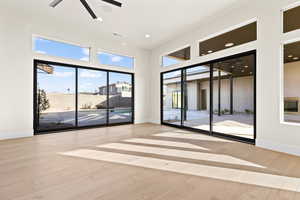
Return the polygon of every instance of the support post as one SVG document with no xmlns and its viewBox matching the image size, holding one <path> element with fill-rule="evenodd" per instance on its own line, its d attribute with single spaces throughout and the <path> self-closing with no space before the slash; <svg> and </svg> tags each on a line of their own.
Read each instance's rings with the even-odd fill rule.
<svg viewBox="0 0 300 200">
<path fill-rule="evenodd" d="M 233 115 L 233 76 L 231 76 L 230 79 L 230 114 Z"/>
<path fill-rule="evenodd" d="M 221 116 L 221 72 L 219 68 L 218 73 L 218 115 Z"/>
</svg>

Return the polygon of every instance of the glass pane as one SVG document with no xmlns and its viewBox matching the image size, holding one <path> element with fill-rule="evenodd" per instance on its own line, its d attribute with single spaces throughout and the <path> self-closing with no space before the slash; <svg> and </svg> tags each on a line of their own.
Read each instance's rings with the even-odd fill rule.
<svg viewBox="0 0 300 200">
<path fill-rule="evenodd" d="M 86 61 L 89 61 L 90 50 L 89 48 L 85 48 L 78 46 L 61 42 L 50 40 L 39 37 L 34 37 L 34 51 L 41 54 L 45 54 L 47 55 L 61 57 L 71 59 Z"/>
<path fill-rule="evenodd" d="M 200 42 L 200 56 L 204 56 L 204 55 L 236 46 L 247 43 L 253 41 L 257 40 L 257 23 L 255 22 L 239 28 L 207 40 Z"/>
<path fill-rule="evenodd" d="M 196 67 L 186 69 L 185 84 L 184 89 L 185 87 L 185 103 L 186 101 L 184 112 L 183 114 L 184 120 L 183 119 L 184 126 L 190 127 L 203 130 L 210 131 L 210 104 L 209 106 L 210 98 L 210 66 L 198 66 Z"/>
<path fill-rule="evenodd" d="M 300 88 L 299 90 L 300 82 L 300 47 L 300 42 L 296 42 L 294 43 L 288 44 L 284 46 L 284 101 L 284 121 L 287 122 L 291 122 L 300 123 Z"/>
<path fill-rule="evenodd" d="M 118 55 L 104 52 L 100 52 L 99 54 L 98 52 L 98 59 L 100 63 L 105 65 L 116 66 L 129 68 L 133 68 L 134 66 L 134 58 L 126 56 Z"/>
<path fill-rule="evenodd" d="M 180 70 L 172 72 L 166 73 L 163 74 L 163 122 L 177 125 L 181 125 L 181 108 L 182 104 L 181 99 L 181 70 Z"/>
<path fill-rule="evenodd" d="M 107 123 L 107 93 L 106 89 L 107 85 L 107 72 L 103 71 L 84 69 L 78 69 L 78 125 L 81 126 L 99 125 Z"/>
<path fill-rule="evenodd" d="M 76 77 L 75 68 L 64 67 L 55 65 L 39 64 L 37 66 L 37 125 L 37 129 L 41 131 L 46 130 L 60 129 L 65 128 L 69 128 L 75 126 L 75 86 Z"/>
<path fill-rule="evenodd" d="M 214 132 L 226 134 L 250 139 L 254 139 L 254 74 L 255 60 L 253 55 L 251 55 L 225 61 L 213 64 L 213 121 L 212 123 Z"/>
<path fill-rule="evenodd" d="M 293 8 L 288 10 L 284 12 L 284 33 L 286 33 L 295 30 L 300 29 L 300 19 L 299 21 L 300 15 L 300 6 Z"/>
<path fill-rule="evenodd" d="M 162 66 L 164 67 L 169 66 L 180 63 L 182 62 L 190 59 L 190 47 L 189 47 L 182 49 L 178 51 L 171 53 L 162 57 Z"/>
<path fill-rule="evenodd" d="M 115 123 L 133 122 L 133 108 L 132 101 L 133 95 L 132 91 L 133 91 L 132 75 L 128 74 L 112 72 L 109 72 L 109 84 L 108 88 L 109 92 L 109 122 L 110 124 Z"/>
</svg>

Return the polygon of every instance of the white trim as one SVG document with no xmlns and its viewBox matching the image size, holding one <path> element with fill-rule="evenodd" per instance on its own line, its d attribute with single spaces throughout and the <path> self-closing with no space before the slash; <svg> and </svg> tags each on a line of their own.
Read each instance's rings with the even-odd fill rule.
<svg viewBox="0 0 300 200">
<path fill-rule="evenodd" d="M 291 44 L 292 43 L 299 42 L 300 41 L 300 37 L 296 37 L 298 38 L 288 39 L 290 40 L 285 40 L 283 43 L 283 45 Z"/>
<path fill-rule="evenodd" d="M 300 1 L 296 1 L 298 2 L 295 2 L 286 6 L 281 9 L 284 13 L 286 11 L 297 7 L 300 6 Z"/>
<path fill-rule="evenodd" d="M 279 96 L 280 100 L 280 123 L 284 123 L 284 45 L 286 44 L 282 43 L 280 45 L 280 62 L 279 73 L 280 91 L 279 90 L 280 94 Z"/>
<path fill-rule="evenodd" d="M 283 121 L 282 123 L 281 121 L 281 124 L 291 126 L 300 126 L 300 123 L 292 122 L 287 122 Z"/>
<path fill-rule="evenodd" d="M 250 24 L 254 22 L 258 22 L 258 18 L 256 17 L 251 19 L 236 25 L 232 26 L 216 33 L 211 34 L 199 40 L 197 40 L 198 43 L 202 42 L 206 40 L 211 39 L 218 36 L 229 32 L 242 27 Z"/>
<path fill-rule="evenodd" d="M 292 39 L 288 40 L 287 40 L 281 43 L 280 48 L 280 67 L 279 72 L 280 72 L 279 76 L 280 80 L 280 124 L 282 124 L 292 126 L 300 126 L 300 123 L 292 122 L 288 122 L 284 121 L 284 66 L 285 68 L 284 59 L 284 47 L 285 45 L 293 43 L 298 42 L 300 41 L 300 37 Z"/>
<path fill-rule="evenodd" d="M 160 67 L 162 68 L 173 67 L 182 63 L 184 63 L 192 59 L 192 45 L 188 44 L 185 45 L 172 50 L 165 52 L 161 54 L 160 53 L 159 59 Z M 179 62 L 179 63 L 166 66 L 163 66 L 163 57 L 168 55 L 169 54 L 179 51 L 183 49 L 187 48 L 190 47 L 190 59 L 188 60 Z"/>
<path fill-rule="evenodd" d="M 298 156 L 300 156 L 300 147 L 298 146 L 291 145 L 287 145 L 280 143 L 271 142 L 266 140 L 260 139 L 256 139 L 256 146 L 267 149 L 276 151 L 281 152 Z"/>
<path fill-rule="evenodd" d="M 17 138 L 32 137 L 33 135 L 33 130 L 29 129 L 31 130 L 10 130 L 4 131 L 6 130 L 0 130 L 0 140 L 13 139 Z"/>
</svg>

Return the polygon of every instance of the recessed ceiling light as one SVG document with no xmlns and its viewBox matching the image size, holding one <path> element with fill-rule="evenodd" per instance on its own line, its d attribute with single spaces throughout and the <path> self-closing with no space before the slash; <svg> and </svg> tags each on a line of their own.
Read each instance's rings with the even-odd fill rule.
<svg viewBox="0 0 300 200">
<path fill-rule="evenodd" d="M 96 21 L 103 22 L 103 19 L 101 17 L 97 17 L 96 20 Z"/>
<path fill-rule="evenodd" d="M 246 66 L 243 67 L 248 68 L 247 64 Z"/>
<path fill-rule="evenodd" d="M 146 38 L 150 38 L 151 37 L 150 34 L 146 34 L 145 37 Z"/>
<path fill-rule="evenodd" d="M 245 70 L 241 70 L 241 72 L 245 72 Z"/>
<path fill-rule="evenodd" d="M 212 53 L 214 51 L 210 50 L 209 49 L 208 53 Z"/>
<path fill-rule="evenodd" d="M 235 66 L 231 66 L 231 68 L 235 68 Z"/>
<path fill-rule="evenodd" d="M 288 55 L 289 58 L 292 58 L 294 56 L 292 55 Z"/>
<path fill-rule="evenodd" d="M 250 72 L 250 74 L 253 74 L 253 72 Z"/>
<path fill-rule="evenodd" d="M 226 42 L 225 47 L 229 47 L 234 46 L 234 43 L 227 43 Z"/>
<path fill-rule="evenodd" d="M 294 57 L 293 60 L 298 60 L 300 58 L 298 57 Z"/>
</svg>

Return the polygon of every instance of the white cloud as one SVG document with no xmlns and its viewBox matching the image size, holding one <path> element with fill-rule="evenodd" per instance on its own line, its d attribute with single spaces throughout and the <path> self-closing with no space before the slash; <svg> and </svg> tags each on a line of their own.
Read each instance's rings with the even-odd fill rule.
<svg viewBox="0 0 300 200">
<path fill-rule="evenodd" d="M 82 52 L 84 55 L 89 55 L 90 53 L 90 49 L 88 48 L 84 48 L 83 47 Z"/>
<path fill-rule="evenodd" d="M 79 60 L 84 61 L 89 61 L 89 57 L 83 57 Z"/>
<path fill-rule="evenodd" d="M 85 84 L 80 84 L 79 88 L 82 90 L 89 91 L 87 90 L 92 90 L 93 88 L 92 89 L 93 84 L 91 83 L 83 83 Z"/>
<path fill-rule="evenodd" d="M 102 74 L 98 72 L 84 71 L 80 73 L 80 77 L 85 78 L 98 78 L 102 76 Z"/>
<path fill-rule="evenodd" d="M 47 42 L 49 41 L 40 37 L 34 37 L 34 42 Z"/>
<path fill-rule="evenodd" d="M 74 75 L 74 72 L 54 72 L 53 75 L 50 76 L 63 77 L 69 77 Z"/>
<path fill-rule="evenodd" d="M 36 53 L 42 54 L 46 54 L 46 52 L 45 51 L 37 50 L 36 49 Z"/>
<path fill-rule="evenodd" d="M 120 62 L 123 58 L 119 56 L 113 56 L 111 59 L 112 62 Z"/>
</svg>

